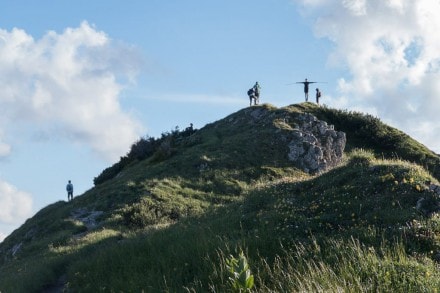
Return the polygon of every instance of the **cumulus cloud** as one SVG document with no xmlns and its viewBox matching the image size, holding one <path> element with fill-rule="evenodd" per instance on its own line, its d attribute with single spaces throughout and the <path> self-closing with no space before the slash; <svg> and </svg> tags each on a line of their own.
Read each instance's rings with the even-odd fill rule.
<svg viewBox="0 0 440 293">
<path fill-rule="evenodd" d="M 11 151 L 11 146 L 8 144 L 4 142 L 0 141 L 0 157 L 5 157 L 9 155 Z"/>
<path fill-rule="evenodd" d="M 23 191 L 18 190 L 17 188 L 10 184 L 6 182 L 0 180 L 0 223 L 3 224 L 16 224 L 20 223 L 32 214 L 32 200 L 31 195 Z"/>
<path fill-rule="evenodd" d="M 335 97 L 335 103 L 347 102 L 348 106 L 372 111 L 385 121 L 405 131 L 435 151 L 440 152 L 440 138 L 437 134 L 440 129 L 440 73 L 440 5 L 439 0 L 329 0 L 323 1 L 299 0 L 295 2 L 301 5 L 303 14 L 314 21 L 314 29 L 316 36 L 329 39 L 335 44 L 334 49 L 328 59 L 329 64 L 346 68 L 349 74 L 347 78 L 342 78 L 339 82 L 340 97 Z"/>
<path fill-rule="evenodd" d="M 105 33 L 97 30 L 85 21 L 79 27 L 66 29 L 61 33 L 50 31 L 37 41 L 23 30 L 15 28 L 10 31 L 0 30 L 0 112 L 4 133 L 8 132 L 7 126 L 18 122 L 32 128 L 35 133 L 44 132 L 50 136 L 65 139 L 89 146 L 102 156 L 112 160 L 126 152 L 130 145 L 139 137 L 142 127 L 132 116 L 121 108 L 119 98 L 124 86 L 133 81 L 139 69 L 140 56 L 134 48 L 111 40 Z M 7 155 L 10 151 L 9 143 L 0 141 L 0 155 Z"/>
</svg>

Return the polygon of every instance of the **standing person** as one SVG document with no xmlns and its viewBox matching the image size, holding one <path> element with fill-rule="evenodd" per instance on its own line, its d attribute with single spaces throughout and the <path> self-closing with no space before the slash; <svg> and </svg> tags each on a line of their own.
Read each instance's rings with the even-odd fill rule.
<svg viewBox="0 0 440 293">
<path fill-rule="evenodd" d="M 321 93 L 319 89 L 320 88 L 316 88 L 316 102 L 319 106 L 319 98 L 321 97 Z"/>
<path fill-rule="evenodd" d="M 305 102 L 306 101 L 307 103 L 308 99 L 308 94 L 309 88 L 309 84 L 316 83 L 318 82 L 309 82 L 307 79 L 307 77 L 304 82 L 297 82 L 295 83 L 300 83 L 304 84 Z"/>
<path fill-rule="evenodd" d="M 252 101 L 254 101 L 255 106 L 256 104 L 256 98 L 255 93 L 253 88 L 252 88 L 248 90 L 247 93 L 249 98 L 250 104 L 251 107 L 252 105 Z"/>
<path fill-rule="evenodd" d="M 260 90 L 261 88 L 257 81 L 254 86 L 254 91 L 256 96 L 259 97 L 260 97 Z"/>
<path fill-rule="evenodd" d="M 247 93 L 249 97 L 250 102 L 250 106 L 252 105 L 252 101 L 254 101 L 254 105 L 258 105 L 259 104 L 260 88 L 261 88 L 258 82 L 259 81 L 257 81 L 254 86 L 247 91 Z"/>
<path fill-rule="evenodd" d="M 256 104 L 259 104 L 260 90 L 261 88 L 258 82 L 258 80 L 253 87 L 255 96 L 256 96 Z"/>
<path fill-rule="evenodd" d="M 71 180 L 69 180 L 67 186 L 66 184 L 66 189 L 68 196 L 68 201 L 73 200 L 73 183 L 72 185 Z"/>
</svg>

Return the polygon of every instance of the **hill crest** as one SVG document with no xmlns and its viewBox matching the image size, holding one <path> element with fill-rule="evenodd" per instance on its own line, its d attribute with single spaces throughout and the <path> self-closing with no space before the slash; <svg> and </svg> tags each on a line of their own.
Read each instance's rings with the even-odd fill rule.
<svg viewBox="0 0 440 293">
<path fill-rule="evenodd" d="M 224 243 L 245 243 L 251 252 L 253 232 L 257 228 L 259 237 L 268 243 L 257 247 L 273 256 L 280 253 L 275 242 L 290 239 L 286 244 L 296 240 L 284 233 L 286 227 L 302 227 L 302 232 L 294 236 L 306 239 L 310 228 L 317 235 L 327 235 L 326 228 L 344 239 L 345 228 L 365 240 L 374 241 L 361 231 L 370 225 L 382 229 L 391 223 L 396 227 L 395 236 L 409 219 L 420 220 L 415 207 L 420 198 L 436 201 L 426 185 L 427 180 L 437 183 L 439 157 L 401 132 L 385 125 L 372 116 L 319 107 L 309 102 L 278 109 L 270 105 L 245 108 L 191 133 L 177 131 L 163 135 L 145 156 L 134 156 L 131 149 L 116 173 L 70 203 L 57 202 L 41 210 L 0 244 L 0 290 L 15 288 L 12 284 L 16 277 L 25 278 L 30 284 L 19 288 L 34 292 L 66 275 L 72 288 L 79 290 L 82 284 L 89 284 L 85 272 L 101 274 L 107 265 L 92 268 L 80 259 L 86 257 L 99 262 L 116 253 L 113 249 L 122 249 L 126 254 L 125 259 L 134 267 L 135 260 L 126 249 L 137 247 L 137 243 L 151 247 L 164 247 L 165 243 L 177 249 L 171 242 L 178 241 L 186 250 L 197 244 L 186 245 L 194 236 L 191 231 L 202 229 L 207 236 L 195 236 L 206 241 L 205 253 L 210 255 Z M 325 159 L 334 155 L 335 160 L 328 172 L 309 174 L 311 168 L 293 164 L 288 155 L 294 157 L 307 149 Z M 113 279 L 111 290 L 138 290 L 147 288 L 143 284 L 160 283 L 163 278 L 154 281 L 145 276 L 146 281 L 141 281 L 132 287 L 118 287 Z M 15 276 L 10 273 L 24 265 L 28 268 Z M 438 245 L 431 236 L 428 246 L 435 250 Z M 271 240 L 261 233 L 263 228 L 276 239 Z M 407 161 L 417 162 L 420 166 L 396 159 L 396 156 Z M 329 146 L 327 158 L 321 145 Z M 397 213 L 389 211 L 400 205 L 402 209 Z M 346 137 L 333 129 L 330 125 L 346 133 Z M 288 209 L 282 210 L 275 207 L 282 203 Z M 173 291 L 189 284 L 176 284 Z M 202 267 L 201 260 L 194 260 L 194 265 Z M 189 266 L 199 273 L 199 268 L 184 264 L 183 269 Z M 299 136 L 303 138 L 300 143 L 292 141 Z M 349 154 L 341 155 L 345 145 Z M 46 273 L 34 277 L 40 269 Z M 166 259 L 163 251 L 155 251 Z M 190 264 L 189 258 L 178 256 Z M 217 242 L 215 235 L 220 235 L 221 242 Z M 428 169 L 436 178 L 427 173 L 424 168 Z M 396 205 L 385 205 L 389 200 Z M 354 198 L 361 189 L 362 195 Z M 168 282 L 175 279 L 168 275 Z M 231 229 L 219 228 L 226 225 Z M 321 137 L 315 134 L 328 134 Z"/>
</svg>

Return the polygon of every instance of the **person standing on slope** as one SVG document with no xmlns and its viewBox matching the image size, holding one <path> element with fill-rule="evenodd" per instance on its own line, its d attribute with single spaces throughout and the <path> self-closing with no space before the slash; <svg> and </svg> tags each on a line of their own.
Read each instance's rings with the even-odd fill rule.
<svg viewBox="0 0 440 293">
<path fill-rule="evenodd" d="M 68 196 L 68 201 L 73 200 L 73 183 L 72 185 L 71 180 L 69 180 L 67 186 L 66 184 L 66 189 Z"/>
</svg>

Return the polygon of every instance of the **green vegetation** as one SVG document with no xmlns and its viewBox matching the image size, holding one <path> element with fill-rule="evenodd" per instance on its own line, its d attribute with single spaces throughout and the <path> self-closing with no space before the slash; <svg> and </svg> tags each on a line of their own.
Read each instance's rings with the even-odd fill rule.
<svg viewBox="0 0 440 293">
<path fill-rule="evenodd" d="M 319 119 L 334 125 L 337 130 L 344 131 L 347 135 L 347 151 L 356 148 L 362 148 L 374 151 L 377 156 L 388 158 L 398 158 L 416 163 L 421 165 L 434 174 L 435 177 L 440 178 L 440 159 L 438 155 L 428 149 L 420 143 L 412 139 L 406 134 L 401 131 L 382 123 L 379 118 L 366 114 L 344 110 L 331 109 L 324 107 L 319 107 L 311 103 L 305 103 L 300 105 L 301 110 L 314 114 Z"/>
<path fill-rule="evenodd" d="M 438 183 L 439 178 L 432 162 L 439 162 L 437 156 L 407 136 L 369 116 L 324 108 L 306 103 L 279 109 L 266 105 L 244 109 L 178 140 L 169 145 L 173 151 L 157 156 L 158 148 L 145 154 L 133 151 L 135 143 L 127 157 L 135 158 L 71 203 L 57 202 L 40 211 L 0 244 L 0 292 L 38 292 L 51 289 L 58 283 L 69 292 L 247 292 L 437 292 L 440 287 L 438 264 L 440 249 L 440 217 L 436 213 L 425 215 L 415 208 L 420 197 L 434 204 L 438 202 L 438 197 L 427 189 L 427 182 Z M 275 143 L 274 136 L 292 126 L 280 119 L 299 112 L 309 112 L 347 132 L 347 152 L 341 165 L 322 174 L 312 176 L 292 167 L 285 157 L 285 146 Z"/>
<path fill-rule="evenodd" d="M 249 268 L 248 262 L 243 252 L 240 252 L 238 259 L 231 255 L 226 262 L 226 267 L 229 273 L 229 278 L 231 285 L 231 291 L 236 292 L 247 292 L 251 291 L 251 290 L 254 285 L 254 277 L 251 272 Z"/>
<path fill-rule="evenodd" d="M 144 160 L 148 158 L 152 158 L 152 160 L 162 160 L 168 158 L 173 153 L 173 149 L 185 138 L 191 135 L 196 131 L 191 128 L 181 132 L 177 126 L 173 131 L 162 133 L 161 137 L 157 139 L 152 137 L 141 138 L 131 146 L 130 150 L 125 156 L 121 157 L 119 161 L 111 166 L 103 170 L 101 174 L 94 178 L 94 184 L 97 185 L 114 178 L 116 176 L 127 166 L 134 162 Z"/>
</svg>

